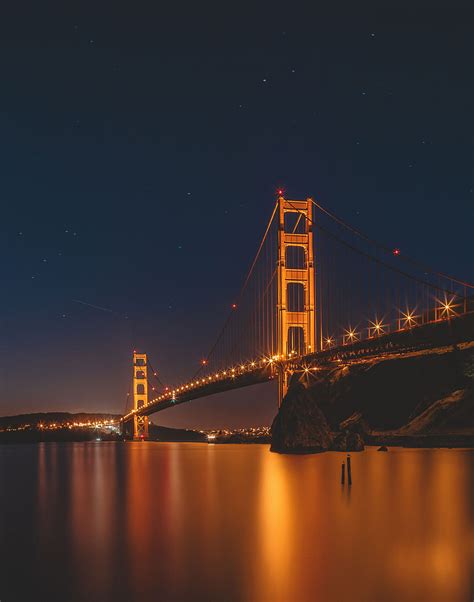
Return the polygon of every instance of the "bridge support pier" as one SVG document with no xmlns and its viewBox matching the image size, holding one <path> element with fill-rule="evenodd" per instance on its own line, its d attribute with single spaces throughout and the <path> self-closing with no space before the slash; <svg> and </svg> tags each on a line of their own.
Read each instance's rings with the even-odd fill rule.
<svg viewBox="0 0 474 602">
<path fill-rule="evenodd" d="M 141 440 L 148 439 L 149 435 L 148 428 L 148 416 L 134 416 L 133 431 L 133 440 Z"/>
<path fill-rule="evenodd" d="M 133 408 L 135 412 L 143 406 L 148 404 L 148 392 L 147 369 L 147 355 L 138 353 L 134 351 L 133 356 L 133 387 L 134 391 L 133 396 L 134 403 Z M 148 416 L 139 415 L 135 413 L 133 419 L 133 440 L 140 440 L 148 439 L 149 435 L 148 428 Z"/>
<path fill-rule="evenodd" d="M 279 365 L 278 368 L 278 408 L 280 408 L 282 404 L 283 399 L 286 395 L 288 390 L 289 382 L 292 372 L 283 365 Z"/>
</svg>

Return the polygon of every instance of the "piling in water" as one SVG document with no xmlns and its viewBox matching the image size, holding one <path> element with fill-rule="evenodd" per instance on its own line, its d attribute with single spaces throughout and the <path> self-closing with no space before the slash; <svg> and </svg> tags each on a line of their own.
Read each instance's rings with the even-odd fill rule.
<svg viewBox="0 0 474 602">
<path fill-rule="evenodd" d="M 347 465 L 348 481 L 348 485 L 352 485 L 351 465 L 351 459 L 349 453 L 347 456 Z"/>
<path fill-rule="evenodd" d="M 343 462 L 341 466 L 341 484 L 344 485 L 345 481 L 345 463 Z"/>
</svg>

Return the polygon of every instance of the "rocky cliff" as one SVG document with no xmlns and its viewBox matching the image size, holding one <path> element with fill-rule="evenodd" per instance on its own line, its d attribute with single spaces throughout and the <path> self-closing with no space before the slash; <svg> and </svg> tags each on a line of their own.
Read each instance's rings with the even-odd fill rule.
<svg viewBox="0 0 474 602">
<path fill-rule="evenodd" d="M 278 414 L 272 425 L 272 441 L 271 450 L 276 451 L 284 451 L 288 453 L 304 453 L 324 451 L 329 448 L 332 438 L 330 428 L 324 415 L 313 398 L 312 391 L 299 382 L 295 382 L 284 399 Z"/>
<path fill-rule="evenodd" d="M 360 442 L 353 436 L 347 439 L 349 435 L 357 434 L 368 442 L 375 435 L 380 438 L 385 433 L 392 436 L 425 435 L 433 436 L 450 434 L 471 437 L 474 445 L 474 342 L 456 346 L 414 353 L 401 357 L 362 361 L 319 370 L 304 384 L 294 378 L 280 410 L 272 425 L 272 450 L 285 453 L 322 451 L 334 448 L 340 450 L 360 447 Z"/>
</svg>

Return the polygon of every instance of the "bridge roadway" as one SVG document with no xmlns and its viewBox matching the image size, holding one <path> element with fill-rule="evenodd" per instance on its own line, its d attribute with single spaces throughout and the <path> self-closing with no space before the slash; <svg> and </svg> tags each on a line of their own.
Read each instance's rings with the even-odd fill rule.
<svg viewBox="0 0 474 602">
<path fill-rule="evenodd" d="M 474 312 L 465 315 L 430 323 L 329 349 L 300 357 L 278 361 L 270 359 L 235 367 L 219 374 L 219 376 L 202 376 L 193 382 L 176 388 L 174 395 L 172 391 L 151 401 L 137 410 L 137 415 L 147 416 L 186 402 L 235 389 L 266 382 L 277 378 L 278 370 L 286 366 L 298 372 L 336 367 L 342 362 L 346 364 L 361 360 L 392 355 L 400 355 L 421 350 L 463 343 L 474 339 Z M 121 418 L 125 422 L 133 418 L 133 411 Z"/>
</svg>

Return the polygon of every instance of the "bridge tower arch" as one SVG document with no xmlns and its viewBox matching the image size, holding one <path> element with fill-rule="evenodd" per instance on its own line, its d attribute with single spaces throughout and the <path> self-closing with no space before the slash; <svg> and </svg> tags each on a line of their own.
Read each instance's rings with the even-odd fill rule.
<svg viewBox="0 0 474 602">
<path fill-rule="evenodd" d="M 134 350 L 133 357 L 133 407 L 134 411 L 133 422 L 133 440 L 139 440 L 148 439 L 148 416 L 139 415 L 135 412 L 143 406 L 148 404 L 147 355 L 143 353 L 138 353 Z"/>
<path fill-rule="evenodd" d="M 277 263 L 277 338 L 278 355 L 286 359 L 292 355 L 305 355 L 316 351 L 315 312 L 315 278 L 312 221 L 312 199 L 302 200 L 288 200 L 279 196 L 278 258 Z M 279 386 L 278 399 L 279 407 L 287 391 L 291 370 L 286 363 L 281 365 L 279 372 Z M 289 247 L 299 247 L 304 249 L 304 266 L 287 266 L 287 251 Z M 289 306 L 288 286 L 298 286 L 303 290 L 304 306 L 296 308 Z M 289 228 L 285 217 L 289 214 L 294 214 L 294 221 Z M 295 344 L 295 337 L 297 349 L 293 348 Z"/>
</svg>

